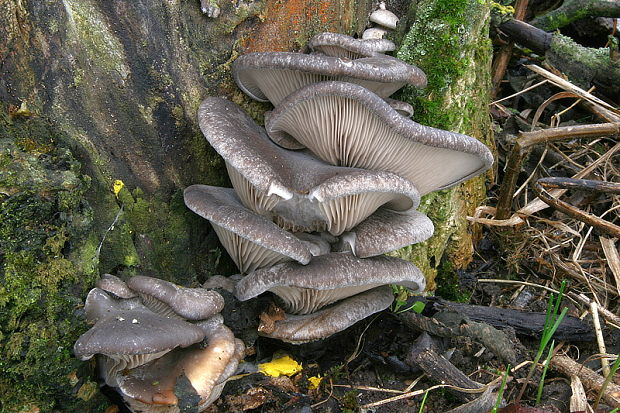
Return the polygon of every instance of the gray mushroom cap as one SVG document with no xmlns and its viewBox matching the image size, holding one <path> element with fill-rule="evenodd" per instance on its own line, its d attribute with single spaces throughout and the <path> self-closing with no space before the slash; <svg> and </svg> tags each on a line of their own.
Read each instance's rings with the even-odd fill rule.
<svg viewBox="0 0 620 413">
<path fill-rule="evenodd" d="M 96 285 L 99 288 L 115 295 L 120 298 L 127 299 L 132 298 L 137 296 L 137 294 L 129 288 L 125 282 L 118 277 L 110 274 L 103 274 L 99 280 L 97 280 Z"/>
<path fill-rule="evenodd" d="M 492 165 L 493 159 L 491 152 L 484 144 L 469 136 L 421 125 L 400 115 L 377 95 L 360 86 L 344 82 L 320 82 L 305 87 L 291 94 L 271 113 L 266 128 L 269 135 L 276 143 L 283 136 L 294 138 L 323 160 L 332 164 L 392 172 L 411 181 L 422 195 L 437 190 L 448 188 L 482 173 Z"/>
<path fill-rule="evenodd" d="M 347 328 L 359 321 L 390 306 L 394 298 L 390 286 L 382 286 L 346 299 L 331 306 L 311 314 L 305 315 L 286 315 L 286 319 L 275 322 L 275 327 L 272 331 L 259 330 L 259 334 L 268 337 L 277 339 L 294 344 L 300 344 L 326 338 Z"/>
<path fill-rule="evenodd" d="M 351 59 L 355 59 L 363 57 L 368 57 L 395 50 L 395 45 L 392 41 L 385 39 L 367 39 L 369 40 L 356 39 L 350 36 L 343 34 L 327 32 L 323 32 L 314 36 L 307 42 L 311 50 L 331 56 Z"/>
<path fill-rule="evenodd" d="M 362 35 L 362 39 L 366 40 L 375 39 L 381 39 L 388 33 L 385 29 L 378 27 L 373 27 L 365 30 Z"/>
<path fill-rule="evenodd" d="M 237 197 L 233 189 L 214 187 L 203 185 L 193 185 L 185 189 L 184 196 L 186 205 L 193 211 L 211 222 L 221 242 L 241 272 L 247 272 L 265 266 L 288 260 L 295 260 L 305 265 L 310 261 L 311 255 L 310 251 L 303 242 L 264 217 L 256 214 L 243 206 Z"/>
<path fill-rule="evenodd" d="M 325 80 L 339 80 L 359 84 L 373 91 L 382 97 L 387 97 L 408 83 L 417 87 L 426 87 L 426 76 L 420 69 L 390 56 L 380 55 L 352 60 L 315 54 L 311 55 L 286 52 L 263 52 L 245 54 L 236 59 L 233 65 L 233 75 L 238 86 L 252 98 L 261 101 L 269 101 L 276 106 L 288 95 L 306 85 Z"/>
<path fill-rule="evenodd" d="M 224 306 L 224 299 L 219 293 L 201 288 L 188 288 L 182 287 L 164 280 L 146 276 L 134 276 L 128 280 L 127 285 L 134 291 L 140 294 L 141 299 L 146 306 L 153 311 L 161 315 L 169 316 L 173 313 L 187 320 L 203 320 L 222 310 Z"/>
<path fill-rule="evenodd" d="M 100 320 L 77 340 L 74 346 L 74 353 L 80 360 L 87 360 L 96 354 L 111 355 L 134 355 L 159 353 L 170 350 L 176 347 L 186 347 L 203 339 L 205 334 L 199 327 L 181 320 L 162 317 L 147 310 L 120 310 L 111 316 Z"/>
<path fill-rule="evenodd" d="M 283 228 L 293 231 L 328 231 L 335 236 L 353 227 L 382 205 L 398 211 L 417 207 L 419 200 L 417 188 L 411 182 L 393 173 L 355 168 L 336 167 L 319 160 L 308 154 L 284 150 L 271 142 L 262 128 L 258 127 L 236 104 L 220 98 L 208 98 L 201 104 L 198 115 L 201 129 L 212 146 L 225 160 L 232 183 L 244 205 L 261 215 L 270 216 Z"/>
<path fill-rule="evenodd" d="M 147 310 L 137 297 L 129 299 L 120 299 L 112 297 L 109 293 L 99 288 L 92 288 L 89 292 L 86 298 L 84 307 L 87 321 L 90 323 L 95 323 L 99 320 L 113 316 L 119 311 L 134 310 Z"/>
<path fill-rule="evenodd" d="M 390 29 L 395 29 L 399 20 L 397 16 L 392 12 L 385 9 L 385 4 L 383 6 L 373 12 L 369 17 L 369 21 Z"/>
<path fill-rule="evenodd" d="M 341 244 L 347 244 L 337 247 L 338 250 L 351 251 L 358 257 L 363 258 L 381 255 L 409 245 L 425 241 L 433 235 L 434 229 L 432 221 L 423 213 L 416 211 L 398 212 L 384 209 L 379 210 L 356 226 L 351 232 L 343 233 L 340 238 Z"/>
<path fill-rule="evenodd" d="M 331 253 L 315 257 L 306 267 L 293 263 L 284 263 L 252 272 L 238 282 L 235 288 L 235 296 L 242 301 L 255 297 L 264 292 L 271 291 L 281 299 L 287 312 L 302 314 L 311 313 L 322 307 L 342 299 L 385 284 L 399 284 L 421 292 L 425 286 L 425 278 L 418 268 L 412 263 L 398 258 L 383 256 L 361 259 L 349 253 Z"/>
</svg>

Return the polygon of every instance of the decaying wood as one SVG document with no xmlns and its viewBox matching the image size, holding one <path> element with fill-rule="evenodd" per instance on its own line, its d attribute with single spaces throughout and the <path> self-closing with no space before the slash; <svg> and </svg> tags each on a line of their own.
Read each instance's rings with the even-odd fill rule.
<svg viewBox="0 0 620 413">
<path fill-rule="evenodd" d="M 435 303 L 434 308 L 442 308 L 446 307 L 465 316 L 470 320 L 485 323 L 500 329 L 509 327 L 514 329 L 517 334 L 538 337 L 542 334 L 545 318 L 545 313 L 535 312 L 528 312 L 507 308 L 491 307 L 458 303 L 448 302 L 436 297 L 429 297 L 429 300 Z M 559 341 L 590 341 L 594 339 L 594 333 L 592 327 L 587 323 L 575 317 L 570 316 L 566 316 L 560 324 L 553 337 Z"/>
<path fill-rule="evenodd" d="M 502 45 L 493 62 L 492 73 L 492 82 L 493 88 L 492 93 L 492 97 L 496 97 L 500 89 L 500 85 L 503 78 L 512 54 L 514 43 L 512 42 L 507 42 L 506 44 Z M 529 0 L 516 0 L 514 7 L 514 20 L 523 20 L 527 10 Z"/>
<path fill-rule="evenodd" d="M 472 380 L 446 359 L 432 348 L 428 346 L 428 341 L 422 338 L 416 341 L 405 361 L 412 367 L 417 367 L 424 371 L 429 378 L 440 383 L 467 389 L 481 389 L 483 385 Z M 465 393 L 452 389 L 448 390 L 460 399 L 466 402 L 472 401 L 476 399 L 476 394 Z"/>
<path fill-rule="evenodd" d="M 531 21 L 531 24 L 542 29 L 551 31 L 563 27 L 572 22 L 585 17 L 620 17 L 620 2 L 613 0 L 564 0 L 559 7 Z"/>
<path fill-rule="evenodd" d="M 584 386 L 589 390 L 596 392 L 600 392 L 605 379 L 592 370 L 576 362 L 569 357 L 562 355 L 556 355 L 551 360 L 550 368 L 551 367 L 568 377 L 575 376 L 579 377 Z M 613 383 L 609 383 L 605 391 L 602 395 L 602 400 L 612 407 L 616 408 L 620 408 L 620 386 Z"/>
<path fill-rule="evenodd" d="M 515 364 L 516 360 L 516 353 L 512 341 L 507 337 L 505 333 L 487 324 L 471 321 L 461 313 L 453 311 L 444 311 L 436 313 L 433 317 L 429 317 L 413 312 L 407 312 L 399 314 L 399 317 L 403 323 L 409 327 L 418 331 L 425 331 L 433 335 L 444 337 L 456 337 L 463 336 L 471 338 L 476 341 L 481 343 L 498 357 L 508 363 Z"/>
<path fill-rule="evenodd" d="M 620 193 L 620 184 L 609 182 L 603 182 L 590 180 L 561 178 L 555 178 L 542 178 L 537 181 L 534 186 L 534 190 L 539 198 L 555 209 L 567 215 L 594 227 L 600 231 L 613 237 L 620 237 L 620 227 L 594 215 L 581 210 L 551 195 L 546 189 L 551 188 L 578 189 L 601 192 L 608 192 L 614 194 Z"/>
<path fill-rule="evenodd" d="M 549 49 L 552 39 L 552 34 L 536 28 L 522 21 L 511 19 L 501 24 L 499 28 L 502 32 L 521 45 L 531 49 L 537 53 L 542 54 Z"/>
</svg>

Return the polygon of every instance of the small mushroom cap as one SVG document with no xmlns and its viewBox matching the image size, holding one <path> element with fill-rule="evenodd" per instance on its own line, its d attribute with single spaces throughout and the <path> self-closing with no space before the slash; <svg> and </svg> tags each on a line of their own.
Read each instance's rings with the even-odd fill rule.
<svg viewBox="0 0 620 413">
<path fill-rule="evenodd" d="M 383 39 L 384 36 L 388 33 L 385 29 L 378 27 L 374 27 L 365 30 L 362 35 L 362 39 L 366 40 L 375 39 Z"/>
<path fill-rule="evenodd" d="M 252 98 L 261 101 L 268 101 L 277 106 L 281 100 L 294 91 L 308 84 L 329 79 L 357 83 L 373 91 L 383 97 L 387 97 L 406 84 L 421 87 L 426 87 L 426 75 L 418 68 L 389 56 L 381 55 L 353 60 L 315 54 L 311 55 L 286 52 L 265 52 L 242 55 L 233 62 L 233 75 L 238 86 Z"/>
<path fill-rule="evenodd" d="M 329 165 L 308 154 L 288 151 L 279 147 L 269 140 L 263 129 L 259 127 L 234 103 L 221 98 L 207 98 L 199 108 L 199 121 L 201 129 L 209 142 L 225 160 L 232 183 L 244 205 L 261 215 L 270 216 L 282 227 L 295 232 L 326 231 L 336 235 L 353 227 L 383 205 L 399 211 L 417 207 L 419 200 L 417 188 L 409 181 L 393 173 L 354 168 L 346 168 Z"/>
<path fill-rule="evenodd" d="M 434 229 L 432 221 L 424 214 L 417 211 L 408 211 L 404 213 L 383 209 L 376 212 L 361 223 L 350 232 L 344 233 L 341 237 L 341 241 L 350 245 L 349 249 L 358 257 L 363 258 L 381 255 L 409 245 L 425 241 L 433 235 Z"/>
<path fill-rule="evenodd" d="M 300 314 L 307 314 L 336 301 L 385 284 L 400 284 L 421 292 L 425 286 L 425 278 L 418 268 L 412 263 L 398 258 L 383 256 L 361 259 L 349 253 L 331 253 L 315 257 L 306 267 L 293 263 L 284 263 L 250 273 L 236 285 L 235 296 L 242 301 L 255 297 L 266 291 L 270 291 L 277 295 L 284 303 L 288 312 Z"/>
<path fill-rule="evenodd" d="M 244 207 L 235 194 L 234 189 L 213 187 L 204 185 L 193 185 L 185 189 L 184 196 L 186 205 L 193 211 L 211 222 L 222 244 L 226 249 L 233 260 L 242 272 L 253 271 L 254 269 L 292 259 L 306 265 L 310 260 L 312 254 L 303 242 L 264 217 L 260 216 Z"/>
<path fill-rule="evenodd" d="M 219 293 L 201 288 L 185 288 L 163 280 L 146 276 L 134 276 L 128 280 L 128 286 L 134 291 L 138 292 L 146 306 L 156 313 L 163 315 L 168 315 L 170 311 L 188 320 L 203 320 L 221 311 L 224 307 L 224 299 Z"/>
<path fill-rule="evenodd" d="M 369 21 L 390 29 L 395 29 L 399 20 L 397 16 L 392 12 L 385 9 L 380 8 L 374 11 L 369 17 Z"/>
<path fill-rule="evenodd" d="M 177 347 L 185 347 L 200 341 L 204 338 L 204 332 L 199 327 L 181 320 L 162 317 L 149 311 L 135 309 L 119 311 L 110 317 L 100 320 L 77 340 L 74 346 L 74 354 L 82 360 L 87 360 L 95 354 L 114 355 L 129 355 L 157 353 Z"/>
<path fill-rule="evenodd" d="M 383 53 L 395 50 L 395 45 L 392 41 L 385 39 L 380 39 L 360 40 L 344 34 L 325 32 L 313 36 L 309 41 L 308 44 L 311 50 L 330 56 L 352 59 L 374 56 L 378 53 Z"/>
<path fill-rule="evenodd" d="M 96 285 L 97 287 L 114 295 L 120 298 L 127 299 L 132 298 L 138 296 L 134 291 L 130 290 L 126 283 L 118 277 L 110 274 L 103 274 L 99 280 L 97 280 Z"/>
<path fill-rule="evenodd" d="M 305 315 L 287 315 L 285 320 L 275 321 L 275 328 L 268 332 L 259 330 L 259 334 L 294 344 L 300 344 L 326 338 L 347 328 L 359 321 L 390 306 L 394 298 L 390 286 L 382 286 L 346 299 L 331 306 L 311 314 Z"/>
<path fill-rule="evenodd" d="M 377 95 L 362 87 L 350 83 L 333 81 L 316 83 L 305 87 L 291 94 L 271 113 L 266 129 L 272 139 L 278 143 L 282 135 L 294 138 L 326 162 L 337 165 L 392 172 L 412 182 L 422 195 L 437 190 L 448 188 L 482 173 L 492 165 L 493 157 L 489 149 L 479 141 L 469 136 L 421 125 L 400 115 Z"/>
</svg>

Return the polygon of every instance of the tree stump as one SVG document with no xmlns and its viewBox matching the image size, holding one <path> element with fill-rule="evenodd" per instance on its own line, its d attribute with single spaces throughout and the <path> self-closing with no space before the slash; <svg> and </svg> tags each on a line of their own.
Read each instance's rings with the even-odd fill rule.
<svg viewBox="0 0 620 413">
<path fill-rule="evenodd" d="M 181 189 L 193 183 L 228 186 L 224 164 L 197 129 L 196 112 L 201 100 L 210 95 L 227 96 L 260 121 L 267 105 L 250 102 L 235 86 L 230 73 L 231 62 L 241 53 L 265 50 L 300 50 L 311 36 L 324 30 L 361 35 L 371 8 L 371 1 L 336 0 L 265 0 L 230 2 L 211 0 L 221 11 L 216 19 L 202 14 L 199 0 L 108 0 L 66 0 L 60 1 L 0 0 L 0 204 L 0 353 L 0 399 L 3 412 L 44 411 L 82 412 L 101 411 L 107 406 L 92 375 L 93 366 L 71 357 L 72 344 L 86 328 L 82 308 L 84 295 L 101 273 L 150 273 L 186 285 L 195 284 L 209 275 L 226 270 L 219 259 L 218 243 L 209 225 L 184 208 Z M 416 104 L 416 121 L 472 135 L 488 144 L 491 140 L 487 102 L 491 46 L 487 36 L 488 8 L 475 0 L 427 0 L 414 3 L 398 28 L 405 36 L 398 57 L 420 65 L 429 75 L 429 88 L 421 94 L 409 89 L 402 96 Z M 422 206 L 435 222 L 437 234 L 427 243 L 402 250 L 399 255 L 417 261 L 432 280 L 445 261 L 458 268 L 471 260 L 472 234 L 464 218 L 484 197 L 484 178 L 479 178 L 455 189 L 426 197 Z M 394 1 L 389 7 L 401 12 L 407 3 Z"/>
</svg>

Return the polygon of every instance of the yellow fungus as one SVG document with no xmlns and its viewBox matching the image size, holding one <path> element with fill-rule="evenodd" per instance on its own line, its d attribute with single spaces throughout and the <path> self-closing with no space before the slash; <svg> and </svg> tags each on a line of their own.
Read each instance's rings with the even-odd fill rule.
<svg viewBox="0 0 620 413">
<path fill-rule="evenodd" d="M 308 388 L 312 390 L 313 389 L 317 389 L 323 379 L 323 377 L 317 376 L 313 376 L 308 378 L 309 385 Z"/>
<path fill-rule="evenodd" d="M 121 180 L 115 180 L 113 184 L 113 191 L 116 197 L 118 197 L 119 192 L 121 191 L 124 186 L 124 182 Z"/>
<path fill-rule="evenodd" d="M 282 375 L 291 376 L 297 373 L 302 370 L 302 366 L 289 356 L 285 355 L 276 359 L 274 359 L 270 362 L 259 364 L 259 371 L 264 374 L 270 376 L 274 377 L 278 377 Z"/>
</svg>

